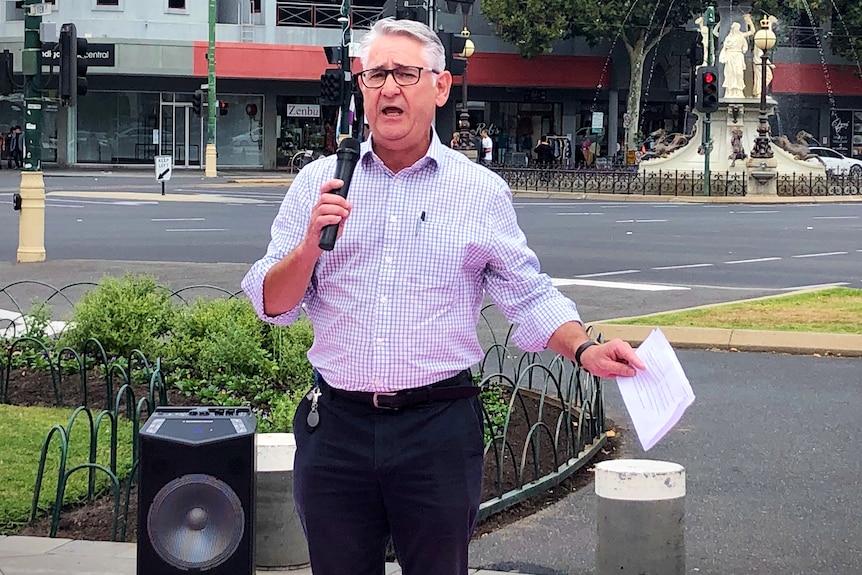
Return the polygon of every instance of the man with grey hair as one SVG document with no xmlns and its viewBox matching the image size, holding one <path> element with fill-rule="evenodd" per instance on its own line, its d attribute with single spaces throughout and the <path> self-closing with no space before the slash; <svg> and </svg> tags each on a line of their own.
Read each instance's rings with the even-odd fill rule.
<svg viewBox="0 0 862 575">
<path fill-rule="evenodd" d="M 361 40 L 359 81 L 371 136 L 362 145 L 348 200 L 330 192 L 343 184 L 332 178 L 337 158 L 330 156 L 305 166 L 290 187 L 272 226 L 272 238 L 265 256 L 252 266 L 242 286 L 263 321 L 291 324 L 304 308 L 314 327 L 314 342 L 307 355 L 316 371 L 316 385 L 298 407 L 293 421 L 297 447 L 294 468 L 294 492 L 315 575 L 384 575 L 385 545 L 390 535 L 403 573 L 410 575 L 466 575 L 469 540 L 474 529 L 481 495 L 484 445 L 482 407 L 469 369 L 484 357 L 475 326 L 486 294 L 517 327 L 512 340 L 524 350 L 539 351 L 547 347 L 570 358 L 598 376 L 632 375 L 643 366 L 629 345 L 617 339 L 600 344 L 588 338 L 574 304 L 552 286 L 518 226 L 508 187 L 500 177 L 442 144 L 432 126 L 436 108 L 447 102 L 452 81 L 441 42 L 428 26 L 414 21 L 383 19 Z M 322 227 L 339 224 L 339 238 L 331 252 L 318 248 Z"/>
</svg>

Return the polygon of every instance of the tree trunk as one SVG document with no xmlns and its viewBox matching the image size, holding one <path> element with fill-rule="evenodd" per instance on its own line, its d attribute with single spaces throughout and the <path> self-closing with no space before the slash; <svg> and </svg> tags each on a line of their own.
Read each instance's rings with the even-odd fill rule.
<svg viewBox="0 0 862 575">
<path fill-rule="evenodd" d="M 637 150 L 641 143 L 638 137 L 638 133 L 640 129 L 640 102 L 644 73 L 643 66 L 646 59 L 646 53 L 644 49 L 645 39 L 645 34 L 641 32 L 633 45 L 626 44 L 630 65 L 630 79 L 626 110 L 629 115 L 629 126 L 626 130 L 626 150 Z"/>
</svg>

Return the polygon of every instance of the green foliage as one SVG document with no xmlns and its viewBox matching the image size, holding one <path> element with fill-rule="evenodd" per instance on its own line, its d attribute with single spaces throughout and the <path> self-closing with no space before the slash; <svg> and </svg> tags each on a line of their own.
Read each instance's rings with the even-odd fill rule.
<svg viewBox="0 0 862 575">
<path fill-rule="evenodd" d="M 207 300 L 201 299 L 188 306 L 178 309 L 174 321 L 174 325 L 170 340 L 163 350 L 166 365 L 170 367 L 185 368 L 196 377 L 206 379 L 225 374 L 236 376 L 269 375 L 273 372 L 273 365 L 264 346 L 264 325 L 257 317 L 249 301 L 237 299 L 221 299 Z"/>
<path fill-rule="evenodd" d="M 566 31 L 566 20 L 565 13 L 568 2 L 563 0 L 482 0 L 482 12 L 497 29 L 498 36 L 517 47 L 522 57 L 531 58 L 536 55 L 551 52 L 553 42 L 563 37 Z"/>
<path fill-rule="evenodd" d="M 0 535 L 12 534 L 28 521 L 33 496 L 39 455 L 48 431 L 55 425 L 67 426 L 72 409 L 9 406 L 0 404 L 0 435 L 3 439 L 3 449 L 0 461 Z M 40 511 L 45 512 L 52 507 L 56 491 L 60 449 L 59 437 L 54 437 L 48 453 L 39 504 Z M 80 414 L 76 419 L 71 433 L 66 470 L 89 460 L 89 433 L 86 415 Z M 132 423 L 121 418 L 118 426 L 117 473 L 120 479 L 127 477 L 131 469 L 132 447 Z M 80 470 L 71 475 L 64 494 L 64 503 L 68 504 L 85 501 L 87 494 L 87 470 Z M 103 418 L 98 435 L 96 462 L 108 468 L 110 461 L 110 421 Z M 96 472 L 97 492 L 104 492 L 111 483 L 104 472 Z"/>
<path fill-rule="evenodd" d="M 117 278 L 107 276 L 100 281 L 97 287 L 87 292 L 75 306 L 71 322 L 60 339 L 60 344 L 80 351 L 88 338 L 98 339 L 109 356 L 128 356 L 133 349 L 140 349 L 147 358 L 155 358 L 161 355 L 162 346 L 171 326 L 174 313 L 169 290 L 157 284 L 155 278 L 145 275 L 127 275 Z"/>
<path fill-rule="evenodd" d="M 270 413 L 259 414 L 258 424 L 258 428 L 261 433 L 284 433 L 293 431 L 293 417 L 298 406 L 306 394 L 305 390 L 297 389 L 292 389 L 272 399 L 270 403 Z"/>
<path fill-rule="evenodd" d="M 498 381 L 492 379 L 482 390 L 479 396 L 483 406 L 487 418 L 485 422 L 485 441 L 486 445 L 492 441 L 494 437 L 502 432 L 509 406 L 509 399 L 511 396 L 510 389 Z"/>
<path fill-rule="evenodd" d="M 262 429 L 283 430 L 289 427 L 296 405 L 313 381 L 313 370 L 305 355 L 313 340 L 313 332 L 309 321 L 304 318 L 287 327 L 262 323 L 247 300 L 229 299 L 225 300 L 200 300 L 178 311 L 170 341 L 165 348 L 165 363 L 171 370 L 171 381 L 181 391 L 212 405 L 249 405 L 255 408 L 263 422 Z"/>
</svg>

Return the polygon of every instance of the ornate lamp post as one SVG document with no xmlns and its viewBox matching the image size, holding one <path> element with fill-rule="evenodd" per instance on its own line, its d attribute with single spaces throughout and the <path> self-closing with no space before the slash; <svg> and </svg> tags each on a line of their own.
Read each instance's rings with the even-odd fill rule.
<svg viewBox="0 0 862 575">
<path fill-rule="evenodd" d="M 458 125 L 459 135 L 458 147 L 461 149 L 471 149 L 473 146 L 470 135 L 470 125 L 468 105 L 467 70 L 466 65 L 462 77 L 462 96 L 461 108 Z M 473 42 L 469 38 L 470 33 L 465 23 L 461 35 L 467 38 L 463 52 L 457 56 L 467 59 L 473 55 L 475 48 Z M 465 21 L 467 17 L 465 13 L 464 17 Z"/>
<path fill-rule="evenodd" d="M 768 122 L 768 113 L 766 100 L 767 82 L 767 51 L 774 47 L 777 38 L 770 27 L 768 18 L 764 16 L 760 22 L 761 28 L 754 34 L 754 43 L 761 51 L 761 75 L 760 108 L 759 124 L 757 129 L 758 135 L 755 139 L 751 154 L 751 158 L 773 158 L 773 153 L 769 145 L 769 136 L 770 128 Z"/>
</svg>

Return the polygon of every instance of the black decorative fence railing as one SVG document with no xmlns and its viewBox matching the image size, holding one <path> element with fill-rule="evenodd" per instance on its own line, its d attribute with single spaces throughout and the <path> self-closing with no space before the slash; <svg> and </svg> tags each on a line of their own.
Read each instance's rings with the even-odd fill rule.
<svg viewBox="0 0 862 575">
<path fill-rule="evenodd" d="M 642 195 L 689 197 L 703 196 L 703 171 L 640 171 L 635 167 L 617 167 L 606 169 L 527 168 L 502 165 L 491 165 L 491 169 L 504 178 L 514 192 L 557 192 L 579 194 Z M 848 173 L 834 173 L 830 171 L 822 175 L 807 173 L 779 173 L 776 178 L 777 196 L 847 196 L 862 195 L 862 174 Z M 731 197 L 746 196 L 748 192 L 747 174 L 743 172 L 711 172 L 709 196 Z"/>
<path fill-rule="evenodd" d="M 824 175 L 786 173 L 777 176 L 777 194 L 784 197 L 827 196 L 853 196 L 862 194 L 862 175 L 851 173 L 836 174 L 829 171 Z"/>
<path fill-rule="evenodd" d="M 23 287 L 31 294 L 34 287 L 21 282 L 0 288 L 0 309 L 15 306 L 20 317 L 6 318 L 5 325 L 0 325 L 0 404 L 15 403 L 16 387 L 25 385 L 22 373 L 39 370 L 46 375 L 37 379 L 44 403 L 75 409 L 65 426 L 57 424 L 47 431 L 38 461 L 32 470 L 35 480 L 29 516 L 20 519 L 32 523 L 39 514 L 51 516 L 49 536 L 57 536 L 61 515 L 69 502 L 65 497 L 69 478 L 87 471 L 86 500 L 107 490 L 113 499 L 112 540 L 126 540 L 133 488 L 138 480 L 138 432 L 156 407 L 182 401 L 182 405 L 212 405 L 179 392 L 180 376 L 166 371 L 160 358 L 152 361 L 137 349 L 127 356 L 111 358 L 99 341 L 88 338 L 80 350 L 53 345 L 55 333 L 46 331 L 46 318 L 20 306 L 12 292 Z M 560 356 L 520 352 L 510 345 L 512 326 L 487 319 L 492 306 L 482 309 L 483 337 L 490 341 L 482 362 L 473 369 L 481 392 L 486 430 L 485 471 L 480 517 L 487 517 L 553 487 L 589 463 L 607 441 L 602 382 Z M 181 307 L 197 305 L 188 295 L 208 291 L 210 297 L 245 302 L 235 293 L 210 286 L 194 286 L 170 292 Z M 44 299 L 74 305 L 69 295 L 82 284 L 56 289 L 43 283 L 33 283 L 52 292 Z M 86 457 L 71 458 L 70 443 L 84 434 Z M 56 484 L 52 493 L 43 494 L 46 471 L 56 465 Z M 47 465 L 50 453 L 55 455 L 51 466 Z M 97 486 L 98 475 L 108 479 Z M 58 322 L 54 329 L 62 332 L 63 326 Z"/>
<path fill-rule="evenodd" d="M 502 165 L 495 165 L 490 167 L 505 180 L 513 191 L 566 192 L 581 194 L 642 195 L 683 196 L 695 197 L 703 195 L 703 171 L 640 171 L 633 167 L 620 167 L 604 169 L 519 168 Z M 710 196 L 745 196 L 747 192 L 747 179 L 743 172 L 712 172 L 710 180 Z"/>
</svg>

